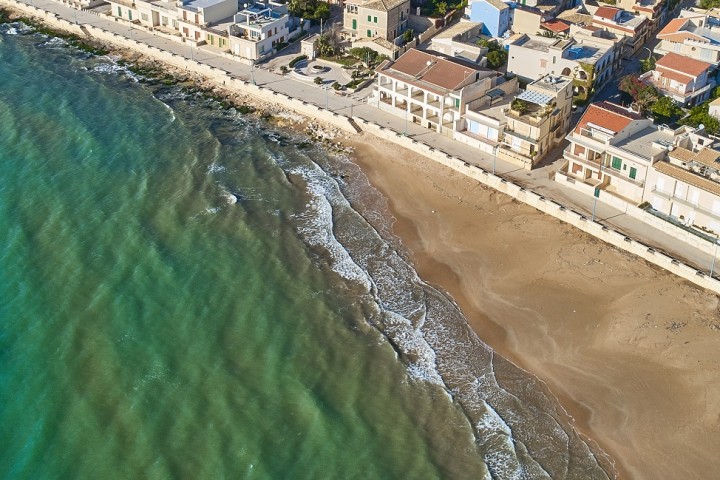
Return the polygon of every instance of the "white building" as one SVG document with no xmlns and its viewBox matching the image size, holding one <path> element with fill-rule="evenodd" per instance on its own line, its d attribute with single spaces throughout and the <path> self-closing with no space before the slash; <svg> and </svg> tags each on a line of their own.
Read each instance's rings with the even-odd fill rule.
<svg viewBox="0 0 720 480">
<path fill-rule="evenodd" d="M 459 127 L 461 118 L 469 106 L 474 107 L 486 93 L 505 79 L 497 72 L 483 68 L 471 63 L 414 49 L 410 49 L 396 61 L 386 61 L 376 69 L 378 77 L 373 97 L 369 102 L 383 110 L 405 118 L 407 122 L 415 123 L 449 136 Z"/>
<path fill-rule="evenodd" d="M 245 8 L 234 16 L 232 24 L 228 28 L 231 53 L 252 61 L 256 61 L 275 52 L 277 47 L 288 42 L 291 37 L 299 34 L 304 27 L 300 25 L 300 20 L 289 15 L 287 5 L 271 3 L 256 3 Z"/>
</svg>

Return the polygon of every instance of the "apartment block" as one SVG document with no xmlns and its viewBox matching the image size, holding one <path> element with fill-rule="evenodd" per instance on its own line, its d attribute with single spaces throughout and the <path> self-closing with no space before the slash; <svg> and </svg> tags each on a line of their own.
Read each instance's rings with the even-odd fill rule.
<svg viewBox="0 0 720 480">
<path fill-rule="evenodd" d="M 624 10 L 631 12 L 636 15 L 641 15 L 647 18 L 650 23 L 650 32 L 656 32 L 662 24 L 666 15 L 665 0 L 617 0 L 616 6 Z"/>
<path fill-rule="evenodd" d="M 461 60 L 414 49 L 410 49 L 395 61 L 386 61 L 376 69 L 377 77 L 375 90 L 369 102 L 382 110 L 405 118 L 407 123 L 411 122 L 452 137 L 454 132 L 459 128 L 461 119 L 468 107 L 472 107 L 490 90 L 500 83 L 505 81 L 504 77 L 496 72 Z"/>
<path fill-rule="evenodd" d="M 546 75 L 561 75 L 573 78 L 575 95 L 582 100 L 588 99 L 592 92 L 614 77 L 620 66 L 621 50 L 616 41 L 589 34 L 579 34 L 570 39 L 557 39 L 534 35 L 519 35 L 506 42 L 508 49 L 508 60 L 507 71 L 514 73 L 526 81 L 534 81 Z"/>
<path fill-rule="evenodd" d="M 351 38 L 373 38 L 378 37 L 394 43 L 408 28 L 408 23 L 410 4 L 410 0 L 346 0 L 343 21 L 343 28 Z"/>
<path fill-rule="evenodd" d="M 592 26 L 626 37 L 623 53 L 624 58 L 629 58 L 639 51 L 646 42 L 652 32 L 651 28 L 652 26 L 648 18 L 642 15 L 636 15 L 632 12 L 613 7 L 605 6 L 601 6 L 594 12 Z"/>
<path fill-rule="evenodd" d="M 648 186 L 644 200 L 650 203 L 655 210 L 674 219 L 687 226 L 693 226 L 716 236 L 720 233 L 720 152 L 712 149 L 710 143 L 701 137 L 700 144 L 691 142 L 687 147 L 676 146 L 668 152 L 667 158 L 654 164 L 648 177 Z"/>
</svg>

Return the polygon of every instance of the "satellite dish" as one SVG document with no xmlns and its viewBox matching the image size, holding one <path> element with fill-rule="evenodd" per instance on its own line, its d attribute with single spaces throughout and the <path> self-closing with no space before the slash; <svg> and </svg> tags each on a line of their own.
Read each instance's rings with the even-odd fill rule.
<svg viewBox="0 0 720 480">
<path fill-rule="evenodd" d="M 702 124 L 700 124 L 698 127 L 699 130 L 702 130 L 706 127 Z"/>
</svg>

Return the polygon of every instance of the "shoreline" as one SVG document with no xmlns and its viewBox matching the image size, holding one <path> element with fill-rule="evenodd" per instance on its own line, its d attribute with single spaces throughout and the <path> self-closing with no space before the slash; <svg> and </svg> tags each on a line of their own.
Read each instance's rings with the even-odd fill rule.
<svg viewBox="0 0 720 480">
<path fill-rule="evenodd" d="M 356 145 L 355 160 L 370 180 L 388 199 L 389 208 L 396 220 L 393 229 L 409 252 L 420 277 L 443 288 L 456 300 L 477 336 L 497 352 L 544 383 L 572 419 L 572 425 L 591 446 L 594 442 L 614 460 L 617 479 L 711 478 L 715 470 L 715 446 L 720 440 L 720 421 L 715 412 L 719 410 L 720 316 L 717 297 L 642 261 L 631 270 L 624 267 L 629 255 L 570 227 L 442 167 L 429 168 L 432 162 L 390 145 Z M 617 288 L 624 291 L 619 298 L 612 297 Z"/>
<path fill-rule="evenodd" d="M 482 340 L 503 356 L 522 368 L 532 373 L 546 383 L 563 406 L 575 420 L 574 425 L 594 442 L 598 439 L 592 434 L 597 432 L 597 406 L 579 398 L 576 393 L 557 373 L 549 380 L 542 373 L 548 365 L 541 355 L 528 354 L 525 348 L 538 332 L 518 324 L 506 324 L 498 318 L 503 312 L 511 311 L 513 306 L 507 303 L 508 290 L 489 290 L 497 296 L 490 305 L 479 305 L 475 296 L 478 292 L 470 283 L 470 273 L 454 258 L 461 253 L 456 251 L 451 255 L 442 256 L 438 244 L 444 240 L 432 237 L 442 236 L 432 231 L 439 225 L 433 222 L 439 215 L 431 214 L 429 220 L 403 204 L 414 200 L 405 198 L 405 192 L 393 186 L 388 171 L 381 171 L 381 167 L 367 160 L 368 153 L 363 151 L 358 142 L 372 133 L 368 133 L 360 137 L 339 140 L 344 144 L 358 148 L 355 157 L 372 184 L 384 193 L 397 220 L 394 230 L 410 252 L 421 277 L 449 292 L 461 307 L 470 325 Z M 486 187 L 480 186 L 485 200 L 489 199 L 493 205 L 509 210 L 522 208 L 533 212 L 523 214 L 543 217 L 540 223 L 552 225 L 552 231 L 560 231 L 564 237 L 588 237 L 583 241 L 596 245 L 602 242 L 585 234 L 571 226 L 517 202 L 499 192 L 491 191 Z M 429 171 L 419 172 L 419 176 L 427 177 L 430 170 L 440 178 L 452 177 L 456 182 L 461 175 L 467 185 L 474 184 L 473 180 L 449 169 L 417 153 L 403 150 L 405 154 L 396 156 L 405 163 L 404 168 L 414 167 L 408 158 L 413 158 L 415 166 L 423 164 Z M 270 111 L 277 110 L 278 104 L 267 103 L 263 100 L 225 91 L 216 86 L 208 91 L 254 104 L 263 105 Z M 481 265 L 484 276 L 479 284 L 486 288 L 493 280 L 508 280 L 497 270 L 504 265 L 501 261 L 500 265 Z M 472 211 L 483 210 L 484 205 L 471 198 L 476 187 L 469 188 L 469 197 L 453 198 Z M 667 272 L 656 271 L 652 274 L 672 277 L 669 288 L 688 288 L 686 283 Z M 634 472 L 621 462 L 616 453 L 617 468 L 623 478 L 644 478 L 629 473 Z M 308 119 L 285 124 L 281 121 L 278 126 L 302 129 L 314 121 Z M 618 448 L 610 441 L 598 441 L 603 450 L 614 453 Z M 402 147 L 386 140 L 379 140 L 374 144 L 386 146 L 398 152 Z M 628 254 L 616 252 L 614 263 L 627 262 Z M 212 80 L 204 79 L 199 75 L 187 81 L 212 84 Z M 443 225 L 447 228 L 435 230 L 454 237 L 451 226 Z M 429 188 L 444 190 L 439 181 L 429 183 Z M 631 259 L 639 268 L 648 269 L 648 264 Z M 440 195 L 446 200 L 452 199 L 454 194 L 445 189 L 446 195 Z M 329 134 L 331 140 L 337 140 L 341 135 L 337 132 Z M 540 297 L 551 296 L 553 292 L 546 291 L 536 294 Z M 571 289 L 572 282 L 562 286 L 563 293 Z M 679 478 L 707 478 L 689 476 L 686 470 Z M 467 227 L 461 222 L 454 229 L 462 230 Z M 424 198 L 424 202 L 433 202 L 439 199 Z M 432 210 L 443 211 L 438 208 L 426 210 L 425 215 Z M 320 126 L 318 137 L 324 136 Z M 419 191 L 418 198 L 423 198 L 423 191 Z M 464 249 L 465 254 L 471 253 L 470 249 Z M 543 299 L 532 299 L 539 304 Z M 167 67 L 171 71 L 179 67 Z M 414 178 L 407 181 L 414 182 L 418 179 Z"/>
</svg>

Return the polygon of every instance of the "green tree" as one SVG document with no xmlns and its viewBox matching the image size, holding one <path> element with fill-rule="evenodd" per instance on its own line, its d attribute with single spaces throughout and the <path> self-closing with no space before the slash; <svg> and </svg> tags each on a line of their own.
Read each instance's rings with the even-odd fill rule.
<svg viewBox="0 0 720 480">
<path fill-rule="evenodd" d="M 403 34 L 403 39 L 404 43 L 408 43 L 412 41 L 414 38 L 414 33 L 413 29 L 407 29 Z"/>
<path fill-rule="evenodd" d="M 447 3 L 443 1 L 436 4 L 436 8 L 437 12 L 441 15 L 445 15 L 446 14 L 448 9 L 448 5 Z"/>
<path fill-rule="evenodd" d="M 683 114 L 683 110 L 678 106 L 675 103 L 671 98 L 664 96 L 660 98 L 652 105 L 651 110 L 656 120 L 657 121 L 663 123 L 675 121 Z"/>
<path fill-rule="evenodd" d="M 487 55 L 487 60 L 488 66 L 492 69 L 497 69 L 505 65 L 507 58 L 507 54 L 502 50 L 496 50 L 490 51 Z"/>
<path fill-rule="evenodd" d="M 709 101 L 692 108 L 688 116 L 684 118 L 679 123 L 696 127 L 700 125 L 704 125 L 706 133 L 713 135 L 720 133 L 720 121 L 716 118 L 710 115 L 709 114 Z"/>
<path fill-rule="evenodd" d="M 647 59 L 643 60 L 640 61 L 641 68 L 641 72 L 644 73 L 655 69 L 656 63 L 655 57 L 651 56 Z"/>
<path fill-rule="evenodd" d="M 633 105 L 642 113 L 646 113 L 659 98 L 659 94 L 657 90 L 654 86 L 646 84 L 640 80 L 637 74 L 631 74 L 622 78 L 619 84 L 619 90 L 628 93 L 633 99 Z"/>
<path fill-rule="evenodd" d="M 705 9 L 709 9 L 714 8 L 720 6 L 720 0 L 701 0 L 700 3 L 700 8 Z"/>
</svg>

